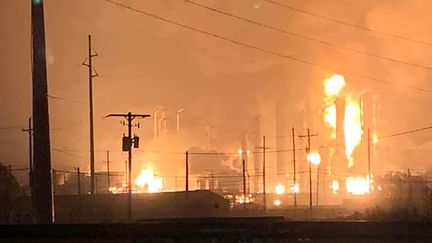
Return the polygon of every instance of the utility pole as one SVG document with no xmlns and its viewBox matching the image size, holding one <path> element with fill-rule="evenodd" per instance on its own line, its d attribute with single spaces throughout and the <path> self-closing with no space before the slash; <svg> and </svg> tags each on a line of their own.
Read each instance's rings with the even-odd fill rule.
<svg viewBox="0 0 432 243">
<path fill-rule="evenodd" d="M 80 167 L 75 167 L 75 168 L 77 172 L 77 194 L 80 195 L 81 195 L 81 187 L 80 176 L 81 178 L 80 173 L 81 175 L 80 171 Z"/>
<path fill-rule="evenodd" d="M 188 156 L 189 154 L 187 150 L 185 154 L 186 155 L 185 164 L 185 171 L 186 175 L 185 182 L 185 191 L 188 192 L 189 190 L 189 156 Z"/>
<path fill-rule="evenodd" d="M 28 153 L 29 151 L 29 184 L 31 192 L 33 192 L 33 151 L 33 142 L 32 135 L 33 131 L 32 126 L 32 118 L 30 117 L 28 121 L 28 127 L 24 129 L 22 129 L 23 132 L 27 132 L 29 141 L 28 142 L 29 148 Z M 33 200 L 33 193 L 31 193 L 32 197 L 32 202 Z"/>
<path fill-rule="evenodd" d="M 294 191 L 294 207 L 296 210 L 297 206 L 297 194 L 296 187 L 297 189 L 296 178 L 296 153 L 295 136 L 295 131 L 293 126 L 292 128 L 292 141 L 293 159 L 293 181 L 294 187 L 293 185 Z"/>
<path fill-rule="evenodd" d="M 88 38 L 88 63 L 83 62 L 83 65 L 88 67 L 89 90 L 89 107 L 90 129 L 90 173 L 91 177 L 90 188 L 91 194 L 95 194 L 95 170 L 94 147 L 94 132 L 93 111 L 93 77 L 97 77 L 98 75 L 97 73 L 93 75 L 93 68 L 92 61 L 93 57 L 95 57 L 99 55 L 97 53 L 93 55 L 92 50 L 91 39 L 91 35 L 89 33 Z"/>
<path fill-rule="evenodd" d="M 263 137 L 263 145 L 262 147 L 258 147 L 258 149 L 262 149 L 263 151 L 263 156 L 262 161 L 263 159 L 263 165 L 262 169 L 263 173 L 263 179 L 262 183 L 263 189 L 263 206 L 264 212 L 267 208 L 266 203 L 266 149 L 270 149 L 270 147 L 266 147 L 266 140 L 264 135 Z"/>
<path fill-rule="evenodd" d="M 242 162 L 242 166 L 243 182 L 243 209 L 246 209 L 246 167 L 245 160 L 243 157 Z"/>
<path fill-rule="evenodd" d="M 107 173 L 107 188 L 109 194 L 110 184 L 110 162 L 109 151 L 106 151 L 106 157 L 107 161 L 106 159 Z"/>
<path fill-rule="evenodd" d="M 132 219 L 132 146 L 133 144 L 135 149 L 139 147 L 139 138 L 135 136 L 136 137 L 132 138 L 132 125 L 133 127 L 132 121 L 136 118 L 143 118 L 150 117 L 150 115 L 146 114 L 133 114 L 130 112 L 126 113 L 128 114 L 110 114 L 105 117 L 122 117 L 126 119 L 127 123 L 128 131 L 128 135 L 127 137 L 123 137 L 123 151 L 127 151 L 128 153 L 128 179 L 128 198 L 127 215 L 130 222 Z M 139 126 L 139 124 L 135 126 Z"/>
<path fill-rule="evenodd" d="M 44 224 L 49 224 L 54 222 L 54 217 L 51 176 L 51 153 L 49 119 L 48 88 L 46 64 L 45 26 L 43 0 L 34 1 L 30 0 L 31 8 L 32 53 L 32 109 L 34 144 L 34 181 L 33 185 L 35 198 L 37 223 Z"/>
<path fill-rule="evenodd" d="M 369 193 L 373 192 L 372 191 L 371 174 L 371 143 L 370 128 L 368 128 L 368 172 L 369 188 Z"/>
<path fill-rule="evenodd" d="M 312 170 L 311 163 L 312 162 L 308 161 L 309 169 L 309 205 L 311 211 L 312 209 Z M 306 154 L 309 155 L 311 147 L 311 137 L 317 136 L 317 134 L 310 135 L 310 130 L 308 127 L 307 131 L 307 135 L 299 135 L 300 138 L 305 138 L 306 136 L 308 144 L 306 148 Z"/>
</svg>

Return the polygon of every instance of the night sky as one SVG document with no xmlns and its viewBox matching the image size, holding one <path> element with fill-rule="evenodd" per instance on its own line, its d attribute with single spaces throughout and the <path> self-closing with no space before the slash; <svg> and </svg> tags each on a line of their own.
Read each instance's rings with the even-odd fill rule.
<svg viewBox="0 0 432 243">
<path fill-rule="evenodd" d="M 87 68 L 82 65 L 87 53 L 87 35 L 92 34 L 94 50 L 100 55 L 94 61 L 94 66 L 100 76 L 94 79 L 96 170 L 104 170 L 105 150 L 112 150 L 113 170 L 122 170 L 125 157 L 121 152 L 121 135 L 127 131 L 116 119 L 102 118 L 109 113 L 124 112 L 152 113 L 157 105 L 164 105 L 168 113 L 168 132 L 175 133 L 175 113 L 182 107 L 182 136 L 168 135 L 162 141 L 152 141 L 153 123 L 151 119 L 143 120 L 136 133 L 142 137 L 142 149 L 182 152 L 193 146 L 204 146 L 206 142 L 206 125 L 215 128 L 215 148 L 224 151 L 237 151 L 239 134 L 250 130 L 252 117 L 262 116 L 263 131 L 271 147 L 275 147 L 275 103 L 283 103 L 289 111 L 287 121 L 300 130 L 311 127 L 321 134 L 315 144 L 324 143 L 329 136 L 322 129 L 323 80 L 333 73 L 345 74 L 348 88 L 356 95 L 368 90 L 374 93 L 376 105 L 376 133 L 383 136 L 432 125 L 432 114 L 429 110 L 432 103 L 432 31 L 430 27 L 432 2 L 427 0 L 375 0 L 352 1 L 330 0 L 278 0 L 278 2 L 312 13 L 371 29 L 365 30 L 291 10 L 264 0 L 195 0 L 201 4 L 258 22 L 317 40 L 334 44 L 340 48 L 308 40 L 252 24 L 179 0 L 115 0 L 121 3 L 231 40 L 330 68 L 326 70 L 301 62 L 253 49 L 162 21 L 102 0 L 45 0 L 47 58 L 53 167 L 71 170 L 78 165 L 88 169 L 88 91 Z M 0 0 L 0 161 L 19 167 L 27 167 L 27 135 L 20 129 L 26 127 L 31 110 L 30 0 Z M 376 158 L 379 169 L 396 170 L 410 168 L 417 170 L 430 169 L 432 145 L 429 131 L 378 141 Z M 174 168 L 183 157 L 168 156 L 157 167 L 165 173 L 175 174 Z M 160 158 L 137 151 L 137 164 Z M 402 36 L 409 40 L 392 37 L 385 33 Z M 270 154 L 268 163 L 274 163 L 275 157 Z M 353 73 L 371 78 L 355 77 L 347 73 Z M 368 53 L 385 58 L 372 57 L 358 52 Z"/>
</svg>

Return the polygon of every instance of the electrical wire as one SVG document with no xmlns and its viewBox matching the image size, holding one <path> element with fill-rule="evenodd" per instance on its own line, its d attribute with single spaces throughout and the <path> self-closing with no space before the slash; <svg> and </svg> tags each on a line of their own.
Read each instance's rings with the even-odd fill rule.
<svg viewBox="0 0 432 243">
<path fill-rule="evenodd" d="M 432 70 L 432 67 L 419 64 L 413 63 L 408 62 L 389 57 L 379 55 L 359 50 L 353 49 L 343 46 L 330 42 L 303 35 L 282 29 L 281 28 L 269 25 L 249 19 L 221 10 L 190 0 L 182 0 L 188 3 L 211 11 L 243 21 L 268 29 L 299 38 L 325 45 L 340 49 L 341 50 L 347 51 L 363 55 L 379 59 L 394 63 L 396 63 L 418 68 L 429 70 Z"/>
<path fill-rule="evenodd" d="M 329 71 L 331 72 L 339 68 L 330 67 L 292 56 L 267 49 L 262 48 L 257 46 L 239 41 L 217 34 L 194 27 L 181 23 L 175 21 L 149 12 L 126 5 L 112 0 L 103 0 L 118 7 L 124 8 L 135 12 L 141 14 L 187 29 L 196 32 L 209 36 L 213 38 L 220 39 L 234 44 L 240 46 L 272 55 L 290 60 L 296 62 L 312 66 L 322 70 Z M 428 93 L 432 93 L 432 90 L 411 86 L 393 82 L 382 79 L 371 77 L 361 74 L 354 73 L 349 71 L 341 71 L 340 73 L 346 76 L 350 76 L 362 79 L 364 79 L 395 86 L 403 87 L 409 89 Z"/>
<path fill-rule="evenodd" d="M 378 30 L 361 25 L 354 24 L 337 19 L 319 14 L 308 11 L 298 8 L 290 6 L 289 5 L 272 0 L 262 0 L 264 1 L 283 8 L 288 9 L 295 12 L 311 16 L 329 21 L 354 28 L 369 32 L 376 33 L 386 36 L 411 42 L 428 46 L 432 46 L 432 43 L 425 41 L 399 35 L 394 34 L 387 32 Z"/>
</svg>

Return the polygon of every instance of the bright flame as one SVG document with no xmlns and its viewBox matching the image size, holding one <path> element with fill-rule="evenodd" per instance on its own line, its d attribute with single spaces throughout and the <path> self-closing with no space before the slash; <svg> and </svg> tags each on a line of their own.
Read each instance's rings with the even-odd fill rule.
<svg viewBox="0 0 432 243">
<path fill-rule="evenodd" d="M 300 187 L 298 183 L 294 184 L 293 184 L 290 189 L 291 192 L 294 193 L 299 193 L 300 191 Z"/>
<path fill-rule="evenodd" d="M 311 152 L 307 155 L 307 159 L 311 164 L 315 165 L 319 165 L 321 161 L 321 157 L 319 153 L 317 152 Z"/>
<path fill-rule="evenodd" d="M 337 180 L 333 180 L 332 182 L 332 186 L 331 187 L 334 194 L 337 194 L 340 188 L 339 182 Z"/>
<path fill-rule="evenodd" d="M 162 191 L 163 187 L 163 179 L 154 175 L 154 171 L 152 169 L 148 168 L 149 169 L 143 169 L 139 175 L 135 180 L 135 184 L 137 187 L 146 188 L 144 191 L 152 193 L 154 192 L 158 192 Z M 138 191 L 140 191 L 139 188 Z"/>
<path fill-rule="evenodd" d="M 275 192 L 277 195 L 281 195 L 285 193 L 285 186 L 281 184 L 277 184 L 279 185 L 276 185 L 275 190 Z"/>
<path fill-rule="evenodd" d="M 344 126 L 345 142 L 345 155 L 348 160 L 348 167 L 353 167 L 354 163 L 352 155 L 357 146 L 360 144 L 362 135 L 363 133 L 361 125 L 361 111 L 359 103 L 353 99 L 348 96 L 345 100 L 345 114 L 343 128 Z M 333 131 L 330 138 L 335 138 L 336 134 L 336 120 L 337 112 L 336 107 L 334 103 L 334 97 L 339 95 L 339 94 L 346 85 L 345 80 L 343 76 L 338 74 L 334 74 L 329 78 L 324 81 L 324 85 L 325 91 L 326 96 L 325 101 L 331 104 L 325 108 L 324 113 L 324 120 L 329 126 L 333 128 Z"/>
<path fill-rule="evenodd" d="M 277 207 L 279 207 L 282 203 L 279 199 L 275 199 L 277 200 L 274 200 L 274 205 Z"/>
<path fill-rule="evenodd" d="M 353 160 L 352 155 L 356 147 L 360 144 L 363 131 L 361 125 L 361 116 L 360 105 L 355 101 L 348 98 L 346 102 L 345 113 L 344 123 L 345 141 L 345 154 L 349 162 L 348 167 L 352 168 L 354 164 Z"/>
<path fill-rule="evenodd" d="M 113 194 L 127 193 L 128 191 L 128 187 L 126 183 L 124 183 L 120 186 L 113 186 L 109 187 L 109 192 Z"/>
<path fill-rule="evenodd" d="M 235 203 L 238 204 L 250 203 L 255 201 L 255 199 L 252 194 L 248 194 L 250 195 L 246 195 L 246 197 L 243 195 L 238 196 L 240 195 L 237 195 L 235 197 Z"/>
<path fill-rule="evenodd" d="M 335 104 L 332 104 L 325 109 L 324 114 L 324 120 L 330 127 L 335 128 L 336 128 L 336 108 Z M 335 129 L 334 129 L 331 137 L 334 138 L 336 137 L 336 134 Z"/>
<path fill-rule="evenodd" d="M 333 75 L 326 79 L 324 82 L 325 94 L 326 92 L 327 96 L 335 96 L 339 94 L 341 90 L 345 87 L 345 80 L 343 76 L 339 74 L 333 74 Z"/>
<path fill-rule="evenodd" d="M 365 195 L 371 192 L 369 190 L 370 188 L 370 182 L 368 178 L 366 177 L 348 177 L 346 181 L 346 188 L 347 192 L 353 195 Z"/>
<path fill-rule="evenodd" d="M 238 157 L 242 157 L 243 151 L 240 147 L 237 152 L 238 153 Z"/>
</svg>

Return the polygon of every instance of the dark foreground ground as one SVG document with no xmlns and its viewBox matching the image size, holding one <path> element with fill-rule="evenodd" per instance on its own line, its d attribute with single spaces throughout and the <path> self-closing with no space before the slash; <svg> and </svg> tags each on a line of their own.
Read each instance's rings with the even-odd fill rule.
<svg viewBox="0 0 432 243">
<path fill-rule="evenodd" d="M 424 222 L 288 222 L 278 217 L 270 217 L 266 218 L 215 218 L 193 219 L 173 219 L 144 221 L 132 224 L 65 224 L 43 225 L 0 225 L 0 242 L 350 242 L 354 243 L 359 242 L 432 242 L 432 224 Z"/>
</svg>

